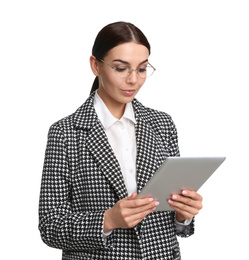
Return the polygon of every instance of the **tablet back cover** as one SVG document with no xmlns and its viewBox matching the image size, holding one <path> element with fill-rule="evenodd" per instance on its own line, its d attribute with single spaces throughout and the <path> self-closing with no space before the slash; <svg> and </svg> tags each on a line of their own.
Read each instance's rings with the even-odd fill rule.
<svg viewBox="0 0 249 260">
<path fill-rule="evenodd" d="M 198 191 L 198 190 L 224 161 L 226 157 L 168 157 L 160 167 L 138 195 L 138 199 L 139 198 L 150 196 L 161 203 L 157 206 L 156 211 L 174 210 L 169 206 L 167 201 L 171 196 L 173 194 L 180 194 L 182 189 L 186 189 Z"/>
</svg>

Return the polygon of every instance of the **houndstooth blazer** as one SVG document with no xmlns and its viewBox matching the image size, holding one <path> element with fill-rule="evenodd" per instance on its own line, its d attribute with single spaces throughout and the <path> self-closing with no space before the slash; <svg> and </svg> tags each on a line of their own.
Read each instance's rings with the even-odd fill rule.
<svg viewBox="0 0 249 260">
<path fill-rule="evenodd" d="M 192 235 L 194 231 L 194 224 L 192 223 L 179 234 L 177 234 L 175 223 L 175 215 L 174 211 L 154 212 L 148 215 L 143 221 L 133 228 L 129 229 L 115 229 L 108 238 L 103 238 L 103 223 L 105 210 L 111 208 L 119 200 L 128 196 L 119 164 L 109 143 L 107 137 L 95 111 L 93 102 L 94 92 L 76 112 L 52 125 L 49 131 L 42 178 L 39 209 L 39 227 L 42 239 L 46 244 L 52 247 L 63 249 L 62 260 L 102 259 L 115 260 L 129 259 L 133 260 L 138 259 L 148 260 L 157 259 L 180 259 L 180 252 L 176 235 L 186 237 Z M 170 116 L 164 113 L 147 108 L 134 99 L 132 103 L 134 108 L 137 123 L 135 124 L 137 147 L 137 184 L 138 194 L 165 159 L 170 156 L 179 156 L 176 128 Z"/>
</svg>

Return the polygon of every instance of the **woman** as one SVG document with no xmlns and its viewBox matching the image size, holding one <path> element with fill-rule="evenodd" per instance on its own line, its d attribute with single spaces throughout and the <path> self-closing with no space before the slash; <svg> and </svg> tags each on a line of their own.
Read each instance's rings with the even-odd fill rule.
<svg viewBox="0 0 249 260">
<path fill-rule="evenodd" d="M 90 59 L 91 68 L 96 78 L 89 97 L 81 107 L 73 114 L 52 125 L 49 132 L 41 188 L 39 213 L 40 217 L 39 227 L 43 241 L 50 246 L 63 249 L 63 259 L 180 259 L 180 253 L 176 235 L 183 236 L 191 236 L 194 231 L 193 219 L 202 207 L 202 197 L 194 191 L 185 190 L 180 194 L 174 194 L 168 201 L 173 210 L 162 212 L 155 210 L 159 202 L 149 198 L 137 199 L 137 195 L 162 163 L 167 156 L 179 156 L 176 128 L 170 116 L 166 114 L 145 107 L 134 98 L 146 80 L 155 70 L 148 60 L 150 53 L 150 45 L 143 33 L 131 23 L 117 22 L 106 26 L 99 33 L 95 41 Z"/>
</svg>

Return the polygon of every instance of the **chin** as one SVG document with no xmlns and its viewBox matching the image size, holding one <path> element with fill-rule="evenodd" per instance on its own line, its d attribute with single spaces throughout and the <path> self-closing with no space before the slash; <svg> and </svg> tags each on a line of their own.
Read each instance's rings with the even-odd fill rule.
<svg viewBox="0 0 249 260">
<path fill-rule="evenodd" d="M 135 94 L 134 96 L 122 98 L 123 103 L 122 101 L 123 104 L 124 102 L 124 104 L 132 102 L 135 97 Z"/>
</svg>

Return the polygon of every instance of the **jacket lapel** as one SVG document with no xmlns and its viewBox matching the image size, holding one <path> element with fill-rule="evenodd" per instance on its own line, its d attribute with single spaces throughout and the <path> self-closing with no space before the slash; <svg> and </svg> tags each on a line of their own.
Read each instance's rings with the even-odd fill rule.
<svg viewBox="0 0 249 260">
<path fill-rule="evenodd" d="M 136 130 L 137 152 L 137 161 L 136 159 L 137 167 L 137 189 L 138 193 L 139 193 L 163 162 L 166 157 L 165 150 L 161 144 L 160 138 L 156 133 L 152 124 L 152 121 L 150 116 L 147 112 L 145 108 L 135 99 L 133 102 L 133 106 L 134 106 L 137 123 L 135 126 Z"/>
<path fill-rule="evenodd" d="M 87 134 L 86 143 L 87 147 L 91 153 L 94 158 L 95 162 L 98 166 L 101 171 L 106 177 L 109 181 L 119 199 L 122 199 L 128 196 L 127 190 L 124 181 L 122 173 L 117 159 L 108 141 L 108 139 L 100 122 L 95 111 L 93 101 L 94 93 L 86 101 L 75 113 L 74 121 L 77 127 L 82 129 L 87 130 Z"/>
<path fill-rule="evenodd" d="M 90 151 L 95 159 L 97 165 L 99 165 L 101 170 L 111 184 L 117 195 L 120 200 L 128 196 L 127 190 L 124 181 L 122 173 L 119 164 L 115 155 L 108 141 L 108 139 L 99 121 L 98 121 L 96 125 L 90 130 L 87 140 L 87 144 Z"/>
</svg>

